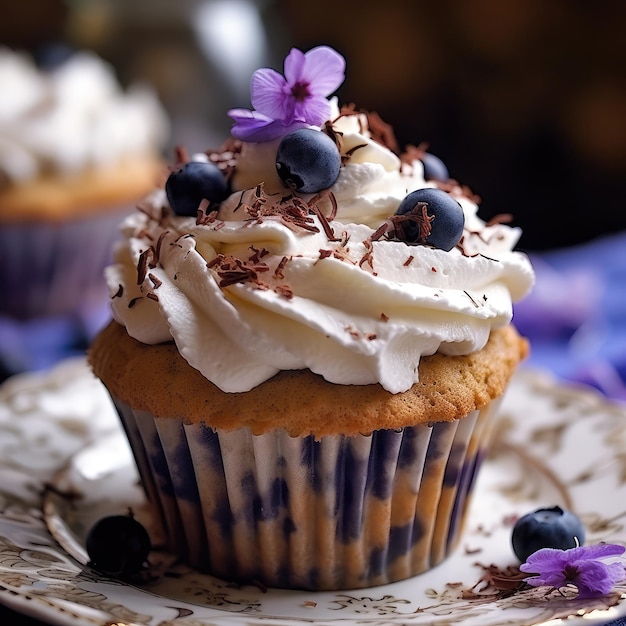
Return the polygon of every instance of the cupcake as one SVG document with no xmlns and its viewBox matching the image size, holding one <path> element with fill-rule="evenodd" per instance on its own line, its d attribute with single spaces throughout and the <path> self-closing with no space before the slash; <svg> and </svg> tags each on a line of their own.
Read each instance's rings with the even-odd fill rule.
<svg viewBox="0 0 626 626">
<path fill-rule="evenodd" d="M 197 569 L 240 584 L 253 581 L 272 587 L 320 590 L 368 587 L 412 577 L 440 563 L 458 543 L 477 470 L 486 453 L 497 405 L 528 347 L 512 325 L 512 304 L 532 287 L 533 273 L 527 257 L 514 249 L 521 233 L 501 221 L 482 222 L 474 196 L 452 179 L 436 180 L 427 174 L 428 156 L 419 148 L 397 153 L 391 130 L 377 116 L 328 98 L 344 79 L 344 60 L 335 50 L 322 46 L 304 53 L 293 48 L 285 62 L 285 77 L 270 69 L 257 70 L 251 81 L 253 110 L 232 109 L 233 136 L 221 150 L 187 156 L 183 150 L 164 187 L 154 190 L 124 223 L 114 262 L 106 271 L 114 319 L 95 339 L 89 351 L 90 364 L 113 398 L 132 447 L 145 490 L 175 555 Z"/>
<path fill-rule="evenodd" d="M 108 291 L 102 277 L 104 266 L 111 262 L 111 246 L 119 234 L 119 222 L 134 209 L 135 204 L 159 182 L 166 169 L 160 152 L 167 137 L 168 123 L 164 112 L 150 88 L 136 85 L 124 91 L 118 83 L 112 68 L 94 54 L 84 51 L 76 52 L 50 69 L 41 68 L 26 53 L 0 47 L 0 80 L 5 87 L 0 105 L 0 289 L 3 295 L 0 311 L 0 318 L 17 322 L 50 318 L 75 320 L 77 325 L 88 326 L 93 317 L 108 311 Z"/>
</svg>

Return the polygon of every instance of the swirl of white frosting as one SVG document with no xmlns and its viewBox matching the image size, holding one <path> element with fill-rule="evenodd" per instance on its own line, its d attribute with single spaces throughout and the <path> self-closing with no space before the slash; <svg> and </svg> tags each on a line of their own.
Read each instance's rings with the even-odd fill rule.
<svg viewBox="0 0 626 626">
<path fill-rule="evenodd" d="M 258 152 L 271 150 L 268 144 L 251 145 L 239 155 L 238 188 L 218 209 L 200 220 L 172 215 L 163 189 L 154 192 L 141 209 L 126 220 L 115 264 L 106 269 L 115 318 L 139 341 L 150 344 L 174 340 L 183 358 L 226 392 L 246 392 L 282 370 L 307 368 L 335 384 L 379 384 L 392 393 L 406 391 L 417 381 L 420 357 L 438 352 L 453 355 L 475 352 L 486 344 L 491 330 L 512 321 L 512 301 L 522 298 L 533 284 L 533 271 L 526 256 L 514 250 L 520 231 L 503 224 L 487 225 L 477 215 L 477 205 L 457 189 L 452 191 L 465 212 L 465 229 L 462 244 L 448 252 L 376 236 L 376 229 L 388 219 L 409 190 L 427 186 L 420 166 L 402 167 L 395 154 L 371 140 L 369 133 L 350 128 L 356 120 L 344 117 L 333 126 L 342 132 L 342 153 L 362 144 L 345 163 L 331 193 L 317 197 L 292 195 L 266 174 L 272 174 L 273 159 L 257 160 Z"/>
<path fill-rule="evenodd" d="M 21 184 L 48 172 L 74 174 L 95 166 L 114 164 L 124 157 L 131 157 L 142 153 L 156 154 L 164 144 L 169 130 L 167 117 L 152 89 L 144 85 L 135 85 L 124 91 L 118 83 L 112 67 L 91 52 L 78 52 L 53 71 L 41 72 L 26 54 L 0 47 L 0 82 L 3 86 L 3 95 L 0 101 L 0 180 Z"/>
</svg>

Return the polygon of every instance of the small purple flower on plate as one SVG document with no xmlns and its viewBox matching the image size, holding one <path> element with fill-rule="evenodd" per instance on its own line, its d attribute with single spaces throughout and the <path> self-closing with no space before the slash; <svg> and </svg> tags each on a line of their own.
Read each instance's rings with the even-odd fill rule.
<svg viewBox="0 0 626 626">
<path fill-rule="evenodd" d="M 328 46 L 318 46 L 305 53 L 293 47 L 284 61 L 284 77 L 273 69 L 263 68 L 254 72 L 251 81 L 251 100 L 254 110 L 242 109 L 232 109 L 227 113 L 235 122 L 232 128 L 232 135 L 244 141 L 259 142 L 270 141 L 296 129 L 311 126 L 320 126 L 329 119 L 331 108 L 328 98 L 345 79 L 345 59 L 338 53 Z"/>
<path fill-rule="evenodd" d="M 626 571 L 623 564 L 618 562 L 604 563 L 602 559 L 623 554 L 626 548 L 618 544 L 601 544 L 577 547 L 566 550 L 547 548 L 540 549 L 528 557 L 527 561 L 520 566 L 521 572 L 537 574 L 536 576 L 526 578 L 525 582 L 532 586 L 549 586 L 555 589 L 560 589 L 569 585 L 577 587 L 579 598 L 587 598 L 607 594 L 612 590 L 615 584 L 626 579 Z"/>
</svg>

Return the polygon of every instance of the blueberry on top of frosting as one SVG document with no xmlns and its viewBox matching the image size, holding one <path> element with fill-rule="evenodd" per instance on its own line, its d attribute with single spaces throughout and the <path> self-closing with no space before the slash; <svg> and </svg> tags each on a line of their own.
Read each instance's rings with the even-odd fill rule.
<svg viewBox="0 0 626 626">
<path fill-rule="evenodd" d="M 429 244 L 437 248 L 448 251 L 455 247 L 459 242 L 462 236 L 465 222 L 463 209 L 457 201 L 448 193 L 439 189 L 425 188 L 416 190 L 408 194 L 401 202 L 392 221 L 394 225 L 394 237 L 409 243 L 422 244 Z"/>
<path fill-rule="evenodd" d="M 316 193 L 333 185 L 339 174 L 341 163 L 341 158 L 335 142 L 328 135 L 323 132 L 312 129 L 300 129 L 287 134 L 281 141 L 278 148 L 276 160 L 277 171 L 282 181 L 288 186 L 301 193 Z"/>
<path fill-rule="evenodd" d="M 218 203 L 226 197 L 228 190 L 227 182 L 221 171 L 213 163 L 192 161 L 182 165 L 180 169 L 172 172 L 167 179 L 165 187 L 168 200 L 175 213 L 182 216 L 196 216 L 201 202 L 205 199 L 212 203 Z"/>
</svg>

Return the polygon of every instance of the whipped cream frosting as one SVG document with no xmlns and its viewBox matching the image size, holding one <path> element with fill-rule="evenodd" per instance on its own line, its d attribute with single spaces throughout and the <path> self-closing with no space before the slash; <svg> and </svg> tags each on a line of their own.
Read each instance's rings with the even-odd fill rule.
<svg viewBox="0 0 626 626">
<path fill-rule="evenodd" d="M 0 46 L 0 84 L 4 85 L 0 102 L 0 185 L 24 183 L 46 173 L 72 175 L 95 166 L 105 166 L 142 153 L 155 154 L 162 148 L 169 132 L 167 117 L 152 89 L 144 85 L 133 85 L 126 91 L 119 85 L 112 67 L 94 54 L 86 51 L 77 52 L 60 66 L 49 72 L 40 71 L 28 55 Z"/>
<path fill-rule="evenodd" d="M 487 224 L 478 217 L 476 202 L 454 182 L 446 187 L 461 204 L 466 218 L 462 242 L 449 252 L 422 245 L 414 245 L 380 236 L 380 230 L 409 191 L 435 185 L 425 181 L 421 161 L 406 162 L 371 137 L 365 114 L 343 115 L 332 121 L 344 160 L 339 177 L 331 189 L 314 196 L 293 194 L 279 181 L 274 168 L 276 142 L 243 144 L 229 159 L 235 162 L 232 194 L 215 210 L 205 210 L 198 219 L 173 215 L 163 189 L 156 190 L 124 223 L 115 263 L 106 270 L 114 316 L 135 339 L 151 345 L 173 340 L 187 362 L 225 392 L 246 392 L 282 370 L 307 368 L 333 383 L 363 385 L 378 382 L 392 394 L 408 390 L 417 380 L 420 357 L 438 352 L 454 356 L 481 350 L 493 329 L 511 322 L 512 304 L 531 289 L 534 275 L 527 256 L 514 250 L 521 232 L 503 223 Z"/>
</svg>

